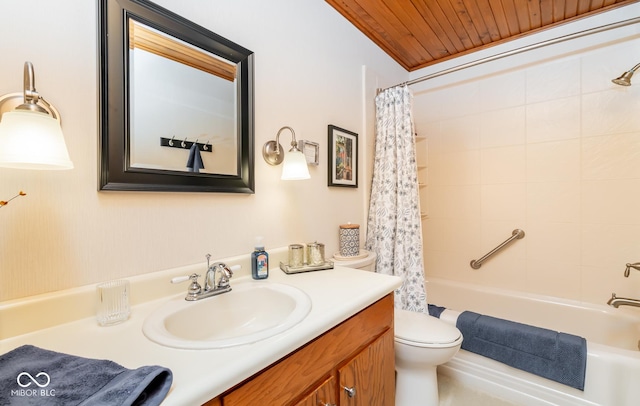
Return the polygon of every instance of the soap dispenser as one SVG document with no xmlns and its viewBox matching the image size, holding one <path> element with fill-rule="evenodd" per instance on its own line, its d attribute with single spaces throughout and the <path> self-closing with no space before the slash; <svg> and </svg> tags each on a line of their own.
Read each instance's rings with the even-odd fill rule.
<svg viewBox="0 0 640 406">
<path fill-rule="evenodd" d="M 268 278 L 269 262 L 269 258 L 268 254 L 264 249 L 264 244 L 262 241 L 262 237 L 257 237 L 256 240 L 255 248 L 251 255 L 252 273 L 253 279 L 264 279 Z"/>
</svg>

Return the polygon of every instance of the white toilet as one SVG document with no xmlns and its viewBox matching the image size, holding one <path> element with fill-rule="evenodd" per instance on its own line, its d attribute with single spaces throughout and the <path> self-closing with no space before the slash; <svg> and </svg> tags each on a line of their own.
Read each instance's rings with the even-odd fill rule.
<svg viewBox="0 0 640 406">
<path fill-rule="evenodd" d="M 457 328 L 435 317 L 425 314 L 396 309 L 394 315 L 396 382 L 396 406 L 438 406 L 439 401 L 436 369 L 438 365 L 448 362 L 459 350 L 463 340 L 462 334 Z M 348 259 L 336 255 L 334 265 L 345 266 L 374 272 L 376 255 L 360 249 L 361 255 Z"/>
<path fill-rule="evenodd" d="M 448 362 L 459 350 L 463 340 L 461 332 L 455 327 L 427 314 L 395 309 L 395 340 L 396 382 L 396 406 L 411 406 L 415 405 L 428 406 L 438 406 L 439 401 L 436 369 L 438 365 Z"/>
</svg>

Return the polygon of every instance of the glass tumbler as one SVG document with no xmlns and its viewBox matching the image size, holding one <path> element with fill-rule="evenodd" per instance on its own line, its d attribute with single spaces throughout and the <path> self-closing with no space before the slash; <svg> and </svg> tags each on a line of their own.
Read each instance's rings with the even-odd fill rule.
<svg viewBox="0 0 640 406">
<path fill-rule="evenodd" d="M 309 265 L 315 266 L 319 265 L 323 265 L 325 261 L 324 256 L 324 244 L 322 243 L 315 242 L 307 244 L 307 261 Z"/>
<path fill-rule="evenodd" d="M 124 321 L 128 319 L 130 315 L 130 305 L 129 301 L 130 289 L 130 285 L 128 280 L 115 280 L 98 284 L 96 288 L 97 292 L 97 320 L 99 325 L 106 326 L 116 324 Z"/>
<path fill-rule="evenodd" d="M 290 244 L 289 247 L 289 266 L 293 268 L 298 268 L 304 266 L 304 246 L 301 244 Z"/>
</svg>

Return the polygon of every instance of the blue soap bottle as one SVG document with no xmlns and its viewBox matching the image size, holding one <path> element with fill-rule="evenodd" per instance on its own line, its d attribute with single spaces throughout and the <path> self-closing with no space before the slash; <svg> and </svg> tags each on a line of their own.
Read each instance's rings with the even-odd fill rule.
<svg viewBox="0 0 640 406">
<path fill-rule="evenodd" d="M 252 273 L 253 279 L 264 279 L 268 278 L 269 266 L 269 258 L 268 254 L 264 249 L 264 245 L 262 242 L 262 237 L 257 237 L 255 248 L 251 255 Z"/>
</svg>

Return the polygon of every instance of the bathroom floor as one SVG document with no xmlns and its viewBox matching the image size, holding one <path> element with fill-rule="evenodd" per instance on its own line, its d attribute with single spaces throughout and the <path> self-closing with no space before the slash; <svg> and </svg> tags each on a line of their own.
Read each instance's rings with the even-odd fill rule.
<svg viewBox="0 0 640 406">
<path fill-rule="evenodd" d="M 515 404 L 492 396 L 488 394 L 464 386 L 448 377 L 438 374 L 439 402 L 439 406 L 519 406 Z"/>
</svg>

